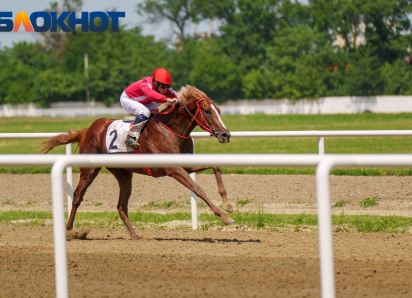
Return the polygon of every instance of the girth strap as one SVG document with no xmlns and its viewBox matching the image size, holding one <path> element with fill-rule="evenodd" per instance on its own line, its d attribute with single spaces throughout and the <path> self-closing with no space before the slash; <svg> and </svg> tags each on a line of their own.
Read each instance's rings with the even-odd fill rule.
<svg viewBox="0 0 412 298">
<path fill-rule="evenodd" d="M 157 177 L 153 175 L 152 171 L 148 168 L 143 168 L 143 169 L 146 173 L 148 175 L 153 177 Z M 142 152 L 140 148 L 141 147 L 132 147 L 134 148 L 134 152 L 137 154 L 142 154 Z M 133 121 L 130 126 L 131 126 L 135 123 Z"/>
</svg>

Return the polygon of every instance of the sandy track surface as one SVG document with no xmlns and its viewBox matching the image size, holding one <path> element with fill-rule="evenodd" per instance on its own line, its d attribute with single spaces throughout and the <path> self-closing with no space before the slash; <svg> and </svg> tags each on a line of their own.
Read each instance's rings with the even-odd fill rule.
<svg viewBox="0 0 412 298">
<path fill-rule="evenodd" d="M 315 176 L 305 175 L 223 175 L 223 180 L 230 200 L 235 206 L 237 201 L 252 201 L 243 207 L 239 205 L 235 207 L 241 211 L 256 211 L 260 208 L 267 213 L 317 213 L 315 180 Z M 334 214 L 371 214 L 412 216 L 412 177 L 371 177 L 331 176 L 331 197 L 332 205 L 339 201 L 347 202 L 346 206 L 332 209 Z M 49 174 L 0 174 L 0 210 L 32 210 L 51 211 L 51 179 Z M 129 205 L 130 213 L 145 209 L 144 205 L 152 201 L 172 201 L 182 202 L 190 200 L 190 191 L 173 179 L 168 177 L 154 179 L 150 177 L 139 175 L 134 175 L 133 182 L 133 190 Z M 89 188 L 78 211 L 116 211 L 119 190 L 116 179 L 110 174 L 101 173 Z M 214 176 L 201 174 L 196 177 L 197 182 L 205 191 L 208 196 L 215 204 L 220 205 L 221 201 Z M 379 196 L 378 206 L 363 208 L 359 203 L 366 198 L 371 198 Z M 73 179 L 74 189 L 78 184 L 79 174 L 74 174 Z M 190 211 L 190 205 L 186 205 L 186 211 Z M 201 209 L 202 212 L 209 209 Z"/>
<path fill-rule="evenodd" d="M 320 297 L 318 233 L 310 229 L 299 232 L 280 230 L 276 232 L 237 230 L 192 231 L 172 230 L 144 230 L 136 231 L 145 238 L 138 241 L 130 241 L 125 228 L 113 230 L 92 229 L 84 240 L 73 239 L 67 242 L 69 271 L 69 287 L 70 297 L 311 297 Z M 337 297 L 410 297 L 412 293 L 410 278 L 412 274 L 412 238 L 410 234 L 370 234 L 333 232 Z M 0 226 L 0 297 L 54 297 L 55 291 L 53 245 L 53 230 L 49 227 L 37 228 L 6 226 Z M 263 208 L 264 212 L 289 213 L 316 213 L 315 177 L 311 176 L 281 176 L 225 175 L 224 180 L 231 201 L 254 200 L 244 207 L 236 206 L 241 211 Z M 394 214 L 411 216 L 412 193 L 410 189 L 412 177 L 353 177 L 331 176 L 332 204 L 340 200 L 349 202 L 344 208 L 333 208 L 334 213 L 369 214 Z M 0 174 L 0 210 L 51 210 L 50 175 L 14 175 Z M 145 204 L 152 201 L 188 201 L 189 191 L 170 178 L 155 179 L 136 175 L 129 211 L 145 210 Z M 80 211 L 116 211 L 118 189 L 116 180 L 109 174 L 100 174 L 87 193 Z M 212 200 L 219 205 L 220 201 L 213 175 L 197 175 L 197 180 Z M 360 207 L 359 202 L 367 198 L 380 197 L 378 205 L 367 209 Z M 77 185 L 78 175 L 74 175 L 74 185 Z"/>
<path fill-rule="evenodd" d="M 147 230 L 140 232 L 146 239 L 139 241 L 128 240 L 125 231 L 92 229 L 85 240 L 68 240 L 69 289 L 70 297 L 279 297 L 320 297 L 320 283 L 317 233 L 309 232 L 184 231 L 155 231 Z M 410 297 L 412 293 L 410 278 L 412 274 L 412 239 L 409 235 L 334 233 L 335 264 L 337 297 Z M 53 297 L 55 293 L 54 280 L 53 237 L 51 228 L 14 228 L 0 227 L 0 297 Z"/>
</svg>

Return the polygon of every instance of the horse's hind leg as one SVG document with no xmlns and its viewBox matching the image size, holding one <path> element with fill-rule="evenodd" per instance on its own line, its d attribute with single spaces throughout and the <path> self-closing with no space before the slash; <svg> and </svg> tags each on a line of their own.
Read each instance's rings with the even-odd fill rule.
<svg viewBox="0 0 412 298">
<path fill-rule="evenodd" d="M 132 181 L 133 173 L 127 170 L 123 169 L 114 169 L 110 168 L 109 170 L 116 178 L 118 182 L 120 190 L 119 201 L 117 207 L 120 216 L 125 225 L 128 232 L 132 240 L 137 240 L 143 237 L 138 236 L 135 231 L 128 217 L 128 202 L 131 194 L 132 188 Z"/>
<path fill-rule="evenodd" d="M 80 168 L 80 179 L 77 187 L 74 193 L 72 205 L 72 208 L 69 219 L 66 225 L 66 229 L 69 230 L 73 229 L 73 224 L 76 213 L 78 208 L 83 200 L 84 194 L 85 194 L 87 189 L 91 184 L 94 180 L 98 174 L 101 168 Z"/>
<path fill-rule="evenodd" d="M 193 167 L 195 168 L 187 169 L 188 173 L 197 172 L 198 172 L 211 168 L 213 169 L 218 186 L 218 191 L 222 198 L 222 207 L 226 212 L 230 212 L 230 213 L 234 211 L 232 206 L 227 197 L 227 193 L 223 183 L 223 181 L 220 170 L 220 167 Z"/>
<path fill-rule="evenodd" d="M 164 170 L 166 171 L 167 175 L 175 179 L 195 193 L 198 196 L 205 201 L 206 204 L 211 208 L 215 215 L 221 217 L 223 222 L 227 225 L 232 223 L 235 221 L 231 217 L 223 212 L 211 202 L 209 198 L 206 195 L 202 188 L 197 185 L 190 177 L 186 170 L 182 168 L 168 168 Z"/>
</svg>

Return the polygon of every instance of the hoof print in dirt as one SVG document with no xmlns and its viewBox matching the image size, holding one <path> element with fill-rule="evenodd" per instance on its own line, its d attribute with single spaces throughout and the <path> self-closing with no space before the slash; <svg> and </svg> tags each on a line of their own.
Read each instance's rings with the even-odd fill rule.
<svg viewBox="0 0 412 298">
<path fill-rule="evenodd" d="M 66 239 L 67 241 L 76 240 L 86 240 L 87 238 L 88 233 L 89 235 L 90 230 L 85 230 L 81 229 L 83 230 L 69 231 L 68 231 L 66 235 Z"/>
</svg>

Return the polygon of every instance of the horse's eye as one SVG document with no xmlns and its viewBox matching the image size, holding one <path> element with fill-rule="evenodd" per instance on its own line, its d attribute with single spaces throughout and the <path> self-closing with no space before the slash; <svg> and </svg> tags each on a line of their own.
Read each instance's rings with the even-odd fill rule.
<svg viewBox="0 0 412 298">
<path fill-rule="evenodd" d="M 205 109 L 205 113 L 210 115 L 211 113 L 212 112 L 208 109 Z"/>
</svg>

